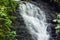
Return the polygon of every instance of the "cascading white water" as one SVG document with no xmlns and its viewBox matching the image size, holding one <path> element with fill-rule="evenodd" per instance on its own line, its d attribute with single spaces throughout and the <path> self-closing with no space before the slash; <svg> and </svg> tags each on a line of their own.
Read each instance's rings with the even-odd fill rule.
<svg viewBox="0 0 60 40">
<path fill-rule="evenodd" d="M 34 39 L 35 40 L 49 40 L 49 36 L 50 38 L 49 33 L 48 35 L 46 30 L 48 26 L 48 25 L 46 21 L 46 16 L 44 11 L 43 11 L 38 7 L 31 3 L 27 2 L 24 3 L 21 3 L 19 7 L 21 16 L 22 16 L 27 27 L 27 28 Z"/>
</svg>

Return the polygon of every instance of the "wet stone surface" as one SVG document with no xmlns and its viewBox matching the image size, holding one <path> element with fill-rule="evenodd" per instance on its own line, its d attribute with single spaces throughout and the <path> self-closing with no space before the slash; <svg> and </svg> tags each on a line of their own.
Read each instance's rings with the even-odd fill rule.
<svg viewBox="0 0 60 40">
<path fill-rule="evenodd" d="M 51 37 L 50 40 L 55 39 L 56 33 L 55 32 L 56 32 L 54 28 L 55 28 L 55 23 L 52 22 L 53 19 L 56 18 L 56 14 L 54 14 L 54 11 L 51 10 L 52 8 L 49 5 L 45 3 L 42 3 L 42 2 L 38 3 L 40 5 L 39 7 L 41 7 L 41 9 L 46 12 L 46 18 L 47 18 L 47 22 L 49 23 L 49 25 L 47 29 L 48 32 L 50 32 Z M 17 17 L 15 24 L 16 25 L 17 37 L 16 37 L 18 40 L 33 40 L 33 39 L 30 33 L 29 33 L 29 31 L 27 30 L 26 26 L 22 17 L 19 13 L 16 15 Z M 49 29 L 51 29 L 49 30 Z M 41 4 L 41 5 L 40 4 Z M 19 12 L 19 11 L 18 11 Z"/>
</svg>

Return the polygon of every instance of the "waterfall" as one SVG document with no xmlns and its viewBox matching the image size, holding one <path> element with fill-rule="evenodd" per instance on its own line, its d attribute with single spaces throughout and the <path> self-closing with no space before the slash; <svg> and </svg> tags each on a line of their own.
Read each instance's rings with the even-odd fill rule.
<svg viewBox="0 0 60 40">
<path fill-rule="evenodd" d="M 33 39 L 36 40 L 49 40 L 50 36 L 47 31 L 48 23 L 46 21 L 46 16 L 44 11 L 43 11 L 37 6 L 33 4 L 28 2 L 23 2 L 25 3 L 21 3 L 19 6 L 19 10 L 20 12 L 19 11 L 20 14 L 23 18 L 27 28 L 28 29 L 30 34 L 31 34 Z"/>
</svg>

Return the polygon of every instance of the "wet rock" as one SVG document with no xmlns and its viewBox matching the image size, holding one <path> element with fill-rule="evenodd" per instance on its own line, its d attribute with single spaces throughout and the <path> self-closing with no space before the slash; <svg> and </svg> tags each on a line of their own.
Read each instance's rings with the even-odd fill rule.
<svg viewBox="0 0 60 40">
<path fill-rule="evenodd" d="M 33 0 L 34 2 L 31 1 L 32 4 L 33 2 L 33 4 L 38 6 L 39 7 L 44 11 L 45 11 L 47 20 L 47 22 L 49 25 L 47 29 L 47 30 L 50 34 L 51 36 L 51 40 L 54 39 L 55 39 L 56 35 L 55 24 L 52 20 L 56 18 L 56 14 L 55 13 L 54 8 L 53 8 L 48 4 L 44 2 L 37 0 Z M 15 24 L 16 25 L 17 37 L 18 40 L 33 40 L 32 36 L 30 34 L 27 29 L 23 19 L 21 15 L 19 14 L 19 10 L 17 14 L 16 13 L 17 18 Z"/>
</svg>

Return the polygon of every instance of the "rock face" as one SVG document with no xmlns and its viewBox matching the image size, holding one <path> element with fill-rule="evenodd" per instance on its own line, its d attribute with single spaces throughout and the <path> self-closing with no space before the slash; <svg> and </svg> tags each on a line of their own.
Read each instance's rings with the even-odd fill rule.
<svg viewBox="0 0 60 40">
<path fill-rule="evenodd" d="M 55 23 L 52 20 L 56 18 L 56 14 L 55 14 L 55 11 L 53 11 L 54 8 L 51 7 L 49 4 L 46 3 L 38 0 L 32 0 L 32 1 L 30 1 L 32 3 L 38 6 L 38 7 L 40 7 L 42 10 L 46 12 L 46 18 L 47 18 L 47 22 L 50 24 L 49 27 L 47 28 L 47 30 L 50 34 L 51 35 L 51 39 L 50 40 L 55 39 L 56 36 L 56 31 L 55 31 Z M 24 24 L 24 21 L 20 14 L 19 14 L 19 9 L 17 8 L 17 13 L 16 16 L 17 16 L 16 22 L 15 22 L 15 25 L 16 25 L 17 37 L 18 40 L 33 40 L 33 38 L 31 37 L 31 35 L 29 34 L 25 24 Z M 34 1 L 33 3 L 32 1 Z M 36 3 L 35 3 L 36 2 Z"/>
<path fill-rule="evenodd" d="M 25 26 L 24 21 L 20 14 L 18 14 L 20 13 L 16 14 L 17 18 L 15 23 L 17 35 L 16 38 L 19 40 L 33 40 L 30 34 L 29 34 L 27 29 L 26 28 L 26 24 Z"/>
<path fill-rule="evenodd" d="M 51 39 L 49 40 L 55 39 L 56 40 L 56 28 L 55 30 L 56 23 L 53 22 L 53 19 L 57 18 L 56 17 L 55 11 L 54 10 L 55 8 L 48 4 L 40 0 L 39 2 L 39 0 L 35 0 L 36 3 L 37 1 L 38 5 L 36 6 L 40 5 L 39 6 L 42 10 L 46 12 L 46 15 L 47 21 L 49 25 L 47 29 L 47 30 L 50 34 L 51 35 Z M 33 0 L 33 1 L 34 1 L 34 0 Z"/>
</svg>

